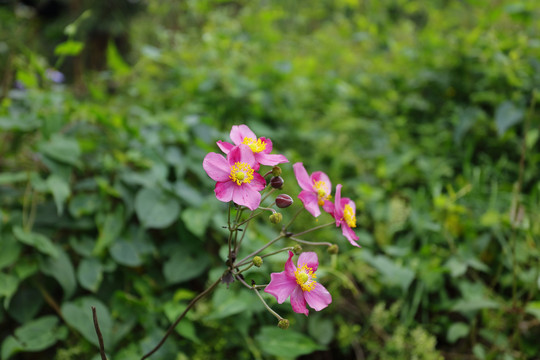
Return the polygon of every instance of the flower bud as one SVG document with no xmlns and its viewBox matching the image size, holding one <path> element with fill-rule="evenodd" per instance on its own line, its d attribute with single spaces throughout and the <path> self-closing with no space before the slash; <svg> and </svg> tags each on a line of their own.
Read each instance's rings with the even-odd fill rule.
<svg viewBox="0 0 540 360">
<path fill-rule="evenodd" d="M 284 330 L 288 329 L 289 325 L 289 321 L 286 319 L 280 319 L 278 323 L 278 327 Z"/>
<path fill-rule="evenodd" d="M 272 168 L 272 172 L 273 176 L 280 176 L 282 172 L 281 168 L 277 165 Z"/>
<path fill-rule="evenodd" d="M 278 176 L 275 176 L 271 178 L 270 183 L 271 186 L 276 189 L 281 189 L 284 183 L 284 181 L 282 177 Z"/>
<path fill-rule="evenodd" d="M 299 255 L 301 254 L 303 249 L 302 250 L 302 246 L 298 245 L 297 243 L 293 248 L 293 251 L 295 255 Z"/>
<path fill-rule="evenodd" d="M 327 252 L 331 254 L 338 254 L 339 250 L 339 248 L 337 244 L 334 244 L 332 245 L 327 248 Z"/>
<path fill-rule="evenodd" d="M 282 220 L 282 214 L 277 212 L 270 215 L 269 220 L 274 224 L 279 224 Z"/>
<path fill-rule="evenodd" d="M 263 259 L 259 256 L 255 256 L 252 261 L 254 265 L 254 266 L 259 267 L 263 264 Z"/>
<path fill-rule="evenodd" d="M 289 195 L 285 194 L 280 194 L 280 195 L 276 197 L 275 204 L 276 202 L 277 207 L 282 208 L 286 208 L 290 206 L 293 202 L 293 200 Z"/>
</svg>

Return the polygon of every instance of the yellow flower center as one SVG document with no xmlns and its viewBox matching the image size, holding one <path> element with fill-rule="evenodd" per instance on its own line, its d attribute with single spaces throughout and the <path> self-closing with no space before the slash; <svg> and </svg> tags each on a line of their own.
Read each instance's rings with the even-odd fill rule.
<svg viewBox="0 0 540 360">
<path fill-rule="evenodd" d="M 229 178 L 238 185 L 240 185 L 243 183 L 250 183 L 253 178 L 254 171 L 248 164 L 241 162 L 236 162 L 231 168 L 231 170 Z"/>
<path fill-rule="evenodd" d="M 324 201 L 326 200 L 330 200 L 331 196 L 331 195 L 327 193 L 327 187 L 325 182 L 323 181 L 316 181 L 313 186 L 314 190 L 317 192 L 318 196 L 318 203 L 320 206 L 324 205 Z"/>
<path fill-rule="evenodd" d="M 297 268 L 295 272 L 296 281 L 303 291 L 307 291 L 310 292 L 314 288 L 316 284 L 316 280 L 312 280 L 317 277 L 316 276 L 311 268 L 304 264 L 301 268 Z"/>
<path fill-rule="evenodd" d="M 344 213 L 343 217 L 350 228 L 355 228 L 356 226 L 356 219 L 355 214 L 352 208 L 349 204 L 346 204 L 344 208 Z"/>
<path fill-rule="evenodd" d="M 258 153 L 266 149 L 266 143 L 261 141 L 261 139 L 254 140 L 254 139 L 246 137 L 243 141 L 242 144 L 248 145 L 254 153 Z"/>
</svg>

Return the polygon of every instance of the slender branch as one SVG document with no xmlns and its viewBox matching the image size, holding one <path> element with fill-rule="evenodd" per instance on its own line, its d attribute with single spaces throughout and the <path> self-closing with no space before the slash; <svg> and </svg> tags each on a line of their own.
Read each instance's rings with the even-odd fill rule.
<svg viewBox="0 0 540 360">
<path fill-rule="evenodd" d="M 107 360 L 107 359 L 104 346 L 102 334 L 100 330 L 97 315 L 96 309 L 93 305 L 91 308 L 92 309 L 93 319 L 95 329 L 98 339 L 100 351 L 101 359 L 103 360 Z"/>
<path fill-rule="evenodd" d="M 290 239 L 295 241 L 301 243 L 314 246 L 331 246 L 334 245 L 328 242 L 313 242 L 304 240 L 291 236 Z"/>
<path fill-rule="evenodd" d="M 244 264 L 252 257 L 259 254 L 259 253 L 273 244 L 277 241 L 284 237 L 286 235 L 281 234 L 280 235 L 269 242 L 264 246 L 245 257 L 241 260 L 235 264 L 234 263 L 233 268 L 240 266 Z"/>
<path fill-rule="evenodd" d="M 291 247 L 287 247 L 282 249 L 263 255 L 261 255 L 261 259 L 262 258 L 277 254 L 282 252 L 291 250 L 291 251 L 295 248 Z"/>
<path fill-rule="evenodd" d="M 296 237 L 312 232 L 335 224 L 335 222 L 331 222 L 326 224 L 317 226 L 313 228 L 309 229 L 299 233 L 294 234 L 290 237 Z"/>
<path fill-rule="evenodd" d="M 160 342 L 149 352 L 140 359 L 143 360 L 149 357 L 154 353 L 161 347 L 168 337 L 174 330 L 178 324 L 184 317 L 191 308 L 202 298 L 210 293 L 215 289 L 222 279 L 222 278 L 225 273 L 209 287 L 198 295 L 193 299 L 191 301 L 183 312 L 169 328 Z"/>
<path fill-rule="evenodd" d="M 304 209 L 303 205 L 295 214 L 291 219 L 283 228 L 285 230 L 287 230 L 290 225 L 294 222 L 297 217 Z"/>
<path fill-rule="evenodd" d="M 255 286 L 251 286 L 244 281 L 241 276 L 235 276 L 237 280 L 238 280 L 250 289 L 252 289 L 257 295 L 268 311 L 273 315 L 279 320 L 283 320 L 283 317 L 282 317 L 273 310 L 270 307 L 262 297 L 259 292 Z"/>
</svg>

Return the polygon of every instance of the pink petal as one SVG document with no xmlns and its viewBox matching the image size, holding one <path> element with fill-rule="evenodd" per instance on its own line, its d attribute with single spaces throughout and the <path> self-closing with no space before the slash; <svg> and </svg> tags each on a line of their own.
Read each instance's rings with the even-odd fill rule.
<svg viewBox="0 0 540 360">
<path fill-rule="evenodd" d="M 335 197 L 335 203 L 334 201 L 335 206 L 334 217 L 336 219 L 336 223 L 338 226 L 338 222 L 342 219 L 344 214 L 343 212 L 343 208 L 341 205 L 341 191 L 342 185 L 338 184 L 336 188 Z"/>
<path fill-rule="evenodd" d="M 253 178 L 249 184 L 251 188 L 255 191 L 261 191 L 265 188 L 266 184 L 266 182 L 264 178 L 258 173 L 254 173 L 253 176 Z"/>
<path fill-rule="evenodd" d="M 263 165 L 272 166 L 282 163 L 286 163 L 290 161 L 283 155 L 279 154 L 268 154 L 261 152 L 255 154 L 255 157 L 258 162 Z"/>
<path fill-rule="evenodd" d="M 346 204 L 347 205 L 349 205 L 352 209 L 354 214 L 355 212 L 356 214 L 356 210 L 355 203 L 349 198 L 341 198 L 341 208 L 344 208 Z"/>
<path fill-rule="evenodd" d="M 323 209 L 333 217 L 334 217 L 335 207 L 334 203 L 328 200 L 325 200 L 323 205 Z"/>
<path fill-rule="evenodd" d="M 227 142 L 226 142 L 219 140 L 221 141 L 217 141 L 217 144 L 220 149 L 226 154 L 227 154 L 231 151 L 234 146 L 234 145 Z"/>
<path fill-rule="evenodd" d="M 255 159 L 254 155 L 250 147 L 241 143 L 240 145 L 233 147 L 229 153 L 227 157 L 230 166 L 233 166 L 236 162 L 247 163 L 250 167 L 258 169 L 258 164 Z"/>
<path fill-rule="evenodd" d="M 234 184 L 232 199 L 236 204 L 248 207 L 250 210 L 254 210 L 258 208 L 260 204 L 261 200 L 261 194 L 257 191 L 253 190 L 250 186 L 245 186 L 248 184 L 238 185 Z"/>
<path fill-rule="evenodd" d="M 311 182 L 314 183 L 317 181 L 323 181 L 324 185 L 323 190 L 325 190 L 326 194 L 330 195 L 331 193 L 332 186 L 329 178 L 325 173 L 320 171 L 317 171 L 311 174 Z"/>
<path fill-rule="evenodd" d="M 319 311 L 327 307 L 332 301 L 331 295 L 324 286 L 319 283 L 316 283 L 314 288 L 310 291 L 306 291 L 303 293 L 305 301 L 309 304 L 310 307 L 317 311 Z"/>
<path fill-rule="evenodd" d="M 303 190 L 309 191 L 313 191 L 313 184 L 306 170 L 301 162 L 300 162 L 293 164 L 293 169 L 298 183 Z"/>
<path fill-rule="evenodd" d="M 347 225 L 345 221 L 343 221 L 341 225 L 342 230 L 342 234 L 346 237 L 353 246 L 360 247 L 362 247 L 355 242 L 359 240 L 359 238 L 353 230 Z"/>
<path fill-rule="evenodd" d="M 299 257 L 297 263 L 297 267 L 300 268 L 304 265 L 312 269 L 313 273 L 317 270 L 318 266 L 318 258 L 316 253 L 314 252 L 302 252 Z"/>
<path fill-rule="evenodd" d="M 318 199 L 317 195 L 312 192 L 304 190 L 303 191 L 302 190 L 298 196 L 298 197 L 302 202 L 306 210 L 311 213 L 314 217 L 318 217 L 321 214 L 320 209 L 318 203 Z"/>
<path fill-rule="evenodd" d="M 230 181 L 226 182 L 217 182 L 214 190 L 216 195 L 217 199 L 223 202 L 228 202 L 232 200 L 235 187 L 237 186 L 234 182 Z"/>
<path fill-rule="evenodd" d="M 285 271 L 278 273 L 271 273 L 271 280 L 264 290 L 265 292 L 270 294 L 274 296 L 279 304 L 283 303 L 287 299 L 297 286 L 296 280 L 286 275 Z"/>
<path fill-rule="evenodd" d="M 306 302 L 304 298 L 304 293 L 299 285 L 293 291 L 290 296 L 291 305 L 293 310 L 297 313 L 302 313 L 306 315 L 306 317 L 309 313 L 308 309 L 306 307 Z"/>
<path fill-rule="evenodd" d="M 287 275 L 288 276 L 296 281 L 295 273 L 296 269 L 296 268 L 292 261 L 292 256 L 293 258 L 294 254 L 292 251 L 289 251 L 289 257 L 285 264 L 285 271 L 284 271 Z"/>
<path fill-rule="evenodd" d="M 230 137 L 234 144 L 237 145 L 241 144 L 246 137 L 254 140 L 258 140 L 255 134 L 250 130 L 248 126 L 244 125 L 240 125 L 236 126 L 237 125 L 233 126 L 230 133 Z"/>
<path fill-rule="evenodd" d="M 215 181 L 228 181 L 230 173 L 230 168 L 229 164 L 223 155 L 218 154 L 213 152 L 206 155 L 203 161 L 203 167 L 209 177 Z"/>
<path fill-rule="evenodd" d="M 265 143 L 266 144 L 265 149 L 261 152 L 267 154 L 271 152 L 273 148 L 273 145 L 271 140 L 267 138 L 263 137 L 260 137 L 261 142 Z"/>
</svg>

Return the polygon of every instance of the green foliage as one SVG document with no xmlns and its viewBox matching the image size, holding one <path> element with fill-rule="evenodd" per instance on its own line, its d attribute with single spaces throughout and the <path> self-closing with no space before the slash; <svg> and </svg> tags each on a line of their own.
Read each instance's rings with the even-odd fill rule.
<svg viewBox="0 0 540 360">
<path fill-rule="evenodd" d="M 115 15 L 138 9 L 120 1 L 109 13 L 103 2 L 84 3 L 85 9 L 62 25 L 58 38 L 47 38 L 53 31 L 33 35 L 31 8 L 0 7 L 0 258 L 0 337 L 3 359 L 16 358 L 20 352 L 29 352 L 33 358 L 90 359 L 98 352 L 90 307 L 96 307 L 108 354 L 113 358 L 137 358 L 151 349 L 192 298 L 223 272 L 226 208 L 214 198 L 213 184 L 200 166 L 205 153 L 216 150 L 215 141 L 226 138 L 231 125 L 246 123 L 259 135 L 271 138 L 275 149 L 293 162 L 302 161 L 309 171 L 324 170 L 357 204 L 357 229 L 363 249 L 354 249 L 333 229 L 324 230 L 313 240 L 338 242 L 340 255 L 321 255 L 320 278 L 333 294 L 332 306 L 307 318 L 293 314 L 288 303 L 275 308 L 292 322 L 288 330 L 279 329 L 257 299 L 235 283 L 220 288 L 190 311 L 154 359 L 197 359 L 220 358 L 255 359 L 310 357 L 316 358 L 429 359 L 475 357 L 479 359 L 534 358 L 539 352 L 540 287 L 539 252 L 540 189 L 536 173 L 538 162 L 540 67 L 539 11 L 535 1 L 311 1 L 204 1 L 151 1 L 130 28 L 132 50 L 128 57 L 113 40 L 105 43 L 106 72 L 85 71 L 82 84 L 54 84 L 45 73 L 61 56 L 89 55 L 87 37 L 103 18 L 103 28 L 117 35 L 128 29 L 126 20 Z M 262 222 L 248 231 L 241 258 L 271 238 L 280 226 Z M 284 260 L 277 257 L 246 276 L 261 284 L 269 282 L 269 272 L 281 270 Z M 299 191 L 289 164 L 283 166 L 284 190 L 295 199 Z M 299 216 L 299 225 L 315 225 L 311 216 Z M 283 209 L 284 222 L 296 209 Z M 41 41 L 53 49 L 44 52 Z M 67 58 L 62 71 L 70 71 Z"/>
</svg>

